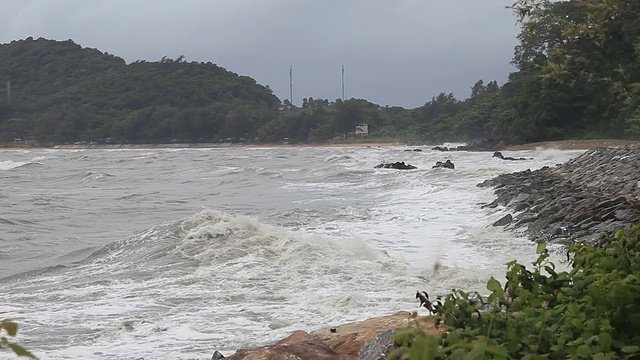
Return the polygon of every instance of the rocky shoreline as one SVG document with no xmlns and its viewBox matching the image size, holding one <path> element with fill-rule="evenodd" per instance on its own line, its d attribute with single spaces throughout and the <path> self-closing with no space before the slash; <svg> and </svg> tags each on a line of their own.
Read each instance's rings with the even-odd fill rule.
<svg viewBox="0 0 640 360">
<path fill-rule="evenodd" d="M 524 230 L 533 241 L 552 242 L 563 239 L 578 241 L 596 242 L 603 232 L 613 232 L 617 229 L 640 221 L 640 144 L 619 147 L 602 147 L 589 150 L 580 156 L 565 163 L 532 171 L 528 170 L 499 176 L 485 181 L 477 186 L 495 188 L 496 199 L 492 203 L 484 205 L 492 208 L 503 206 L 512 211 L 493 225 Z"/>
</svg>

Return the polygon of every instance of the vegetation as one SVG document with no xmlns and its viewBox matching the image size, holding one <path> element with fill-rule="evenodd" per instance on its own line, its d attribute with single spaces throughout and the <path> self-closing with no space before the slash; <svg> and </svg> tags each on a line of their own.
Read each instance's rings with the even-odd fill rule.
<svg viewBox="0 0 640 360">
<path fill-rule="evenodd" d="M 175 60 L 164 58 L 157 62 L 138 61 L 128 65 L 120 58 L 92 49 L 84 49 L 71 41 L 60 42 L 42 39 L 28 39 L 0 46 L 0 74 L 7 74 L 12 96 L 0 105 L 0 141 L 32 138 L 43 144 L 83 141 L 146 143 L 166 143 L 172 141 L 197 142 L 226 137 L 238 138 L 250 136 L 251 132 L 277 116 L 280 102 L 269 88 L 257 84 L 253 79 L 232 73 L 212 63 L 185 62 L 183 56 Z"/>
<path fill-rule="evenodd" d="M 486 285 L 491 295 L 484 297 L 479 294 L 455 290 L 445 297 L 430 301 L 427 293 L 417 294 L 423 306 L 436 314 L 436 326 L 445 326 L 448 331 L 438 336 L 429 336 L 415 328 L 400 334 L 396 340 L 405 345 L 395 351 L 391 358 L 432 359 L 634 359 L 640 358 L 640 226 L 635 225 L 630 228 L 605 237 L 602 246 L 579 244 L 568 245 L 568 257 L 572 257 L 570 271 L 557 272 L 554 264 L 550 262 L 544 244 L 538 246 L 538 257 L 532 270 L 515 262 L 509 262 L 504 286 L 492 277 Z"/>
<path fill-rule="evenodd" d="M 6 320 L 2 320 L 0 323 L 0 349 L 8 349 L 14 352 L 17 356 L 21 356 L 28 357 L 33 359 L 37 359 L 34 355 L 25 349 L 21 346 L 15 343 L 10 342 L 7 338 L 2 332 L 6 332 L 7 336 L 11 337 L 15 337 L 17 335 L 18 327 L 16 323 Z"/>
<path fill-rule="evenodd" d="M 121 58 L 93 49 L 83 48 L 70 40 L 62 42 L 30 38 L 0 46 L 0 73 L 11 85 L 11 96 L 2 96 L 0 103 L 0 142 L 11 142 L 15 139 L 32 139 L 42 144 L 73 142 L 165 143 L 170 142 L 318 142 L 354 136 L 355 125 L 369 124 L 369 137 L 431 142 L 487 140 L 509 143 L 596 137 L 633 138 L 640 133 L 640 2 L 621 0 L 518 0 L 513 7 L 522 24 L 512 63 L 517 68 L 501 88 L 496 82 L 479 80 L 472 86 L 470 98 L 461 101 L 450 94 L 441 93 L 414 109 L 378 105 L 362 99 L 334 100 L 305 98 L 300 108 L 278 99 L 267 86 L 258 85 L 252 78 L 237 75 L 211 63 L 185 62 L 183 55 L 177 59 L 164 58 L 156 62 L 138 61 L 127 65 Z"/>
</svg>

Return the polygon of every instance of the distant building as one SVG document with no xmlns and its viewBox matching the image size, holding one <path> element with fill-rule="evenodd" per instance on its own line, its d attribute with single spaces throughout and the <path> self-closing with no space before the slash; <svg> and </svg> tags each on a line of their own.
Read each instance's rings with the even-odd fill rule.
<svg viewBox="0 0 640 360">
<path fill-rule="evenodd" d="M 365 123 L 358 125 L 357 125 L 355 129 L 355 136 L 358 137 L 367 137 L 368 135 L 368 124 L 363 124 Z"/>
</svg>

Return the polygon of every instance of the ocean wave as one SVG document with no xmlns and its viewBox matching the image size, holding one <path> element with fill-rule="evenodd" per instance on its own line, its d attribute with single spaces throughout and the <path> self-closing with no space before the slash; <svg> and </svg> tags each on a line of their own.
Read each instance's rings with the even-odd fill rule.
<svg viewBox="0 0 640 360">
<path fill-rule="evenodd" d="M 40 166 L 44 165 L 40 162 L 35 161 L 31 162 L 32 161 L 24 162 L 16 162 L 9 160 L 5 160 L 7 161 L 0 161 L 0 171 L 7 171 L 22 168 Z"/>
</svg>

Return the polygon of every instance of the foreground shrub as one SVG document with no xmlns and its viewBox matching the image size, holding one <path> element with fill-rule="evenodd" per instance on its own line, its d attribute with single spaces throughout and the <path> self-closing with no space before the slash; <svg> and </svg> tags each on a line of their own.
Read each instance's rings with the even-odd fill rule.
<svg viewBox="0 0 640 360">
<path fill-rule="evenodd" d="M 14 352 L 16 355 L 28 357 L 33 359 L 37 359 L 35 356 L 21 346 L 15 343 L 10 342 L 5 336 L 14 337 L 17 335 L 18 327 L 16 323 L 6 320 L 0 320 L 0 349 L 3 349 L 7 348 Z M 4 334 L 6 332 L 6 336 Z"/>
<path fill-rule="evenodd" d="M 640 226 L 635 225 L 626 230 L 619 230 L 612 236 L 606 234 L 602 246 L 572 244 L 567 247 L 571 271 L 557 272 L 554 264 L 549 261 L 549 254 L 544 244 L 539 244 L 537 250 L 539 256 L 530 270 L 514 261 L 509 263 L 504 286 L 492 277 L 487 284 L 488 296 L 456 290 L 442 298 L 430 300 L 427 293 L 417 294 L 421 304 L 435 315 L 437 326 L 445 326 L 446 332 L 438 336 L 427 335 L 418 328 L 409 329 L 397 335 L 395 342 L 402 345 L 389 356 L 393 359 L 640 359 Z"/>
</svg>

